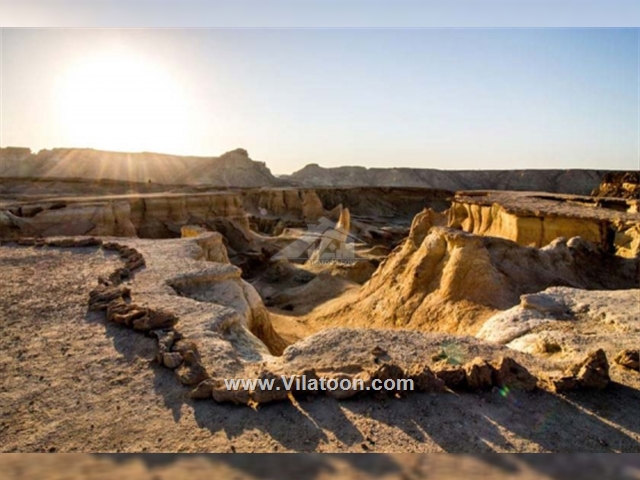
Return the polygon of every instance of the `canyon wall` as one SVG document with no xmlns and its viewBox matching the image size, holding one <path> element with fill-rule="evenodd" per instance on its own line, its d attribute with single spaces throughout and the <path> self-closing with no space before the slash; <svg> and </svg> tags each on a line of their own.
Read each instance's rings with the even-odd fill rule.
<svg viewBox="0 0 640 480">
<path fill-rule="evenodd" d="M 441 211 L 448 206 L 447 199 L 452 192 L 411 189 L 395 189 L 391 198 L 384 200 L 379 189 L 357 189 L 350 193 L 337 189 L 312 189 L 271 188 L 263 189 L 223 190 L 200 193 L 174 193 L 108 196 L 96 198 L 76 197 L 8 202 L 0 208 L 0 237 L 11 238 L 26 236 L 90 235 L 153 238 L 166 238 L 179 237 L 182 225 L 202 225 L 221 232 L 234 244 L 240 248 L 251 243 L 250 226 L 265 233 L 273 233 L 278 222 L 290 222 L 303 228 L 323 216 L 329 216 L 336 206 L 343 205 L 349 208 L 354 215 L 365 216 L 374 214 L 377 204 L 382 208 L 381 216 L 377 220 L 382 224 L 408 221 L 426 206 Z"/>
<path fill-rule="evenodd" d="M 449 214 L 448 226 L 479 235 L 498 237 L 514 241 L 523 246 L 544 247 L 560 237 L 568 238 L 579 237 L 595 244 L 607 251 L 625 257 L 634 257 L 640 254 L 640 215 L 634 202 L 622 200 L 616 202 L 609 200 L 606 205 L 600 205 L 600 200 L 589 198 L 545 195 L 519 194 L 508 192 L 459 192 L 453 199 Z"/>
</svg>

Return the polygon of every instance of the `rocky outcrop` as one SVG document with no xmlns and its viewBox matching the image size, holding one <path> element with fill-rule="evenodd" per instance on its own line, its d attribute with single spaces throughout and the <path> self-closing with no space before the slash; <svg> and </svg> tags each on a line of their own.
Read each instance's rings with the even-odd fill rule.
<svg viewBox="0 0 640 480">
<path fill-rule="evenodd" d="M 569 238 L 579 236 L 585 240 L 595 243 L 605 249 L 625 257 L 634 257 L 640 253 L 640 214 L 635 211 L 635 205 L 628 201 L 600 201 L 589 197 L 557 196 L 542 194 L 507 192 L 458 192 L 454 198 L 449 213 L 449 226 L 480 235 L 491 236 L 509 239 L 525 246 L 544 247 L 560 237 Z"/>
<path fill-rule="evenodd" d="M 637 287 L 638 278 L 638 259 L 625 259 L 611 255 L 594 245 L 579 238 L 559 239 L 542 249 L 523 247 L 511 241 L 490 237 L 482 237 L 443 227 L 427 228 L 431 221 L 428 215 L 417 216 L 407 240 L 388 257 L 356 296 L 335 300 L 313 314 L 316 320 L 329 323 L 339 318 L 353 325 L 373 327 L 398 327 L 461 333 L 475 333 L 492 314 L 518 304 L 521 294 L 541 291 L 552 285 L 564 285 L 585 289 L 620 289 Z"/>
<path fill-rule="evenodd" d="M 347 167 L 323 168 L 316 164 L 311 164 L 296 172 L 283 178 L 295 185 L 313 187 L 332 186 L 336 187 L 359 186 L 414 187 L 453 190 L 503 190 L 534 191 L 588 195 L 600 182 L 606 171 L 586 170 L 447 170 L 409 168 L 379 168 Z"/>
<path fill-rule="evenodd" d="M 592 195 L 598 197 L 614 197 L 640 200 L 640 173 L 636 171 L 634 172 L 609 172 L 605 173 L 599 186 L 593 190 Z"/>
<path fill-rule="evenodd" d="M 523 295 L 518 306 L 495 314 L 482 325 L 476 336 L 484 340 L 504 344 L 512 349 L 559 361 L 567 364 L 578 360 L 594 350 L 601 349 L 618 364 L 633 366 L 633 354 L 637 355 L 637 336 L 640 331 L 640 312 L 638 308 L 640 293 L 637 284 L 635 289 L 628 289 L 611 291 L 578 289 L 565 287 L 552 287 L 538 293 Z"/>
<path fill-rule="evenodd" d="M 64 149 L 42 150 L 35 155 L 27 149 L 3 148 L 0 152 L 0 177 L 71 178 L 81 178 L 87 180 L 108 179 L 144 183 L 157 183 L 169 185 L 203 185 L 230 187 L 258 187 L 283 185 L 283 182 L 274 177 L 264 163 L 253 161 L 245 149 L 237 149 L 226 153 L 218 157 L 188 157 L 144 152 L 140 153 L 130 153 L 112 152 L 89 149 Z"/>
<path fill-rule="evenodd" d="M 552 391 L 560 393 L 577 389 L 603 389 L 607 387 L 610 381 L 609 370 L 609 364 L 605 353 L 601 348 L 590 353 L 582 360 L 570 366 L 561 374 L 558 373 L 546 375 L 543 381 L 547 387 Z"/>
<path fill-rule="evenodd" d="M 290 225 L 304 228 L 336 208 L 336 202 L 344 201 L 344 207 L 349 208 L 353 215 L 366 219 L 366 223 L 360 222 L 354 228 L 371 242 L 382 241 L 404 235 L 411 218 L 425 207 L 447 208 L 447 192 L 427 190 L 395 190 L 390 198 L 382 201 L 380 189 L 358 189 L 348 194 L 343 190 L 328 190 L 268 188 L 239 190 L 211 190 L 206 192 L 146 194 L 94 198 L 78 197 L 7 202 L 0 210 L 0 237 L 13 238 L 24 236 L 87 235 L 153 238 L 176 238 L 180 236 L 180 227 L 187 225 L 200 225 L 223 233 L 235 250 L 247 249 L 253 240 L 250 227 L 261 233 L 277 235 Z M 375 215 L 375 205 L 381 206 L 380 215 Z M 396 230 L 390 229 L 390 225 L 396 225 Z"/>
<path fill-rule="evenodd" d="M 615 363 L 623 367 L 640 372 L 640 350 L 636 349 L 624 349 L 618 353 L 614 359 Z"/>
<path fill-rule="evenodd" d="M 243 205 L 248 212 L 258 217 L 267 218 L 271 217 L 284 218 L 294 218 L 304 221 L 314 222 L 324 215 L 324 205 L 318 196 L 316 191 L 312 189 L 263 189 L 246 192 L 243 196 Z"/>
</svg>

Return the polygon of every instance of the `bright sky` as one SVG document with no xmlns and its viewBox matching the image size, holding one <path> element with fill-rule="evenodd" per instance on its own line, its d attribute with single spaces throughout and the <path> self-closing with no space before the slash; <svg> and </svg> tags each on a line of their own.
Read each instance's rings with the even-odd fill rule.
<svg viewBox="0 0 640 480">
<path fill-rule="evenodd" d="M 81 147 L 126 151 L 143 151 L 210 156 L 243 146 L 255 160 L 265 161 L 274 173 L 289 173 L 313 162 L 323 166 L 360 165 L 371 167 L 476 168 L 580 168 L 639 169 L 639 29 L 288 29 L 123 30 L 2 30 L 2 120 L 0 145 L 32 148 Z"/>
</svg>

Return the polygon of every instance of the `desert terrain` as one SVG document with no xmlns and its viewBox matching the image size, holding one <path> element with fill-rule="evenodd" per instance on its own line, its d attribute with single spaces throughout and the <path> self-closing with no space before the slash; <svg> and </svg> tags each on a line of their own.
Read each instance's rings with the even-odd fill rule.
<svg viewBox="0 0 640 480">
<path fill-rule="evenodd" d="M 28 149 L 0 149 L 0 323 L 0 446 L 7 452 L 640 452 L 640 378 L 637 355 L 640 342 L 640 184 L 637 173 L 583 170 L 444 171 L 409 169 L 325 169 L 314 165 L 280 178 L 242 149 L 208 158 L 59 149 L 34 154 Z M 339 380 L 413 380 L 415 391 L 228 390 L 223 380 L 233 378 L 281 379 L 281 375 Z M 395 456 L 370 471 L 350 460 L 306 458 L 319 470 L 369 477 L 410 478 L 426 467 Z M 472 456 L 464 459 L 477 472 L 520 471 L 523 478 L 567 478 L 524 459 L 517 465 L 488 465 Z M 174 463 L 149 466 L 142 456 L 117 467 L 173 476 Z M 225 467 L 238 478 L 263 476 L 231 463 Z M 638 468 L 612 465 L 631 479 Z M 207 468 L 207 459 L 190 460 L 195 470 Z"/>
</svg>

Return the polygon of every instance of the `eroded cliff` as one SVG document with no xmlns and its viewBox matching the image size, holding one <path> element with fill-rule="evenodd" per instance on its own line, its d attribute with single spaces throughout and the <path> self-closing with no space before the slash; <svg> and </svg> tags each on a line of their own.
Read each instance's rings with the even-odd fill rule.
<svg viewBox="0 0 640 480">
<path fill-rule="evenodd" d="M 637 287 L 639 275 L 639 258 L 625 259 L 608 253 L 599 247 L 578 237 L 569 240 L 558 238 L 544 248 L 524 247 L 511 241 L 493 237 L 482 237 L 449 228 L 433 226 L 433 221 L 428 211 L 416 217 L 407 241 L 392 252 L 361 290 L 328 303 L 308 315 L 314 322 L 330 324 L 337 321 L 351 325 L 376 328 L 395 327 L 457 333 L 474 333 L 492 313 L 517 305 L 521 294 L 541 291 L 550 286 L 561 285 L 584 289 L 620 289 Z"/>
<path fill-rule="evenodd" d="M 636 257 L 640 251 L 640 215 L 637 211 L 637 204 L 632 200 L 596 199 L 589 197 L 555 195 L 536 193 L 498 192 L 458 192 L 453 199 L 449 214 L 449 226 L 479 235 L 492 236 L 508 239 L 524 246 L 544 247 L 560 237 L 569 238 L 578 236 L 599 246 L 606 250 L 624 257 Z"/>
</svg>

